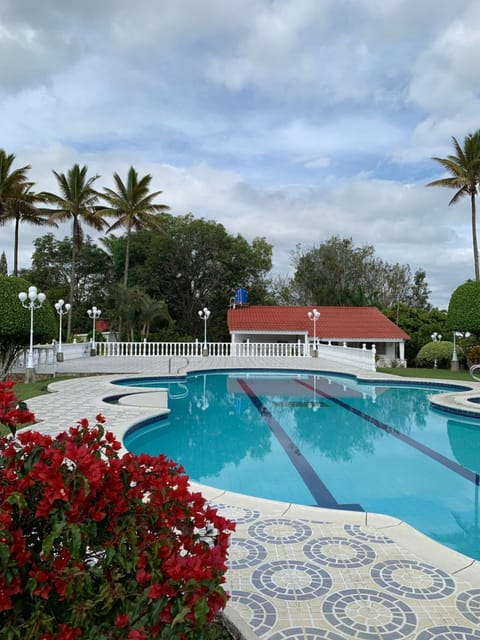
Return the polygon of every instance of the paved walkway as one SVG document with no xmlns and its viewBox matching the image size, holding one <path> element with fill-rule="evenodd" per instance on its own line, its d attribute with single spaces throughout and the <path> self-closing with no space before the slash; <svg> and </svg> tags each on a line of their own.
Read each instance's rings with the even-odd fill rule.
<svg viewBox="0 0 480 640">
<path fill-rule="evenodd" d="M 395 518 L 374 514 L 331 510 L 263 500 L 202 486 L 195 485 L 223 514 L 237 521 L 237 528 L 231 544 L 227 585 L 231 598 L 226 610 L 227 617 L 246 639 L 262 638 L 272 640 L 346 640 L 480 640 L 480 564 L 431 540 Z M 110 382 L 121 374 L 165 375 L 169 370 L 185 372 L 186 359 L 120 358 L 97 358 L 63 362 L 59 366 L 59 373 L 105 374 L 50 384 L 52 394 L 32 399 L 29 404 L 39 420 L 38 430 L 56 434 L 85 416 L 92 422 L 100 411 L 107 419 L 106 427 L 120 438 L 132 423 L 158 414 L 155 397 L 142 405 L 106 404 L 101 399 L 119 392 Z M 337 371 L 334 364 L 311 359 L 299 360 L 191 358 L 188 369 L 240 367 L 277 367 Z"/>
</svg>

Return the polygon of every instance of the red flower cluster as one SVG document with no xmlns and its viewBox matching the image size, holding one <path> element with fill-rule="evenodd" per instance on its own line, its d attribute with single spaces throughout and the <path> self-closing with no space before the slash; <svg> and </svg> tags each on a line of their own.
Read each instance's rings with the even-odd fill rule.
<svg viewBox="0 0 480 640">
<path fill-rule="evenodd" d="M 226 605 L 227 595 L 223 588 L 229 537 L 235 524 L 218 515 L 199 493 L 192 492 L 183 468 L 162 456 L 119 454 L 120 444 L 103 426 L 104 418 L 97 415 L 97 424 L 91 428 L 85 419 L 56 438 L 29 431 L 0 439 L 0 627 L 4 638 L 39 638 L 43 640 L 74 640 L 81 638 L 144 640 L 152 638 L 197 638 L 200 631 Z"/>
<path fill-rule="evenodd" d="M 0 381 L 0 423 L 8 427 L 14 436 L 18 425 L 32 423 L 35 421 L 35 416 L 22 403 L 18 403 L 13 388 L 15 383 L 11 380 Z"/>
</svg>

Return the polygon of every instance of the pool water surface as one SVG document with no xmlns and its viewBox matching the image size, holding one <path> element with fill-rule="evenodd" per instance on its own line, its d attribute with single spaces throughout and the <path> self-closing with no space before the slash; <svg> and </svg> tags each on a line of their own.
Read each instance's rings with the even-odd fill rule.
<svg viewBox="0 0 480 640">
<path fill-rule="evenodd" d="M 363 384 L 348 376 L 300 374 L 296 372 L 270 373 L 236 371 L 187 375 L 181 382 L 163 379 L 123 380 L 124 385 L 168 388 L 170 414 L 166 418 L 139 424 L 129 431 L 124 440 L 126 448 L 134 453 L 165 454 L 182 465 L 192 480 L 215 487 L 269 499 L 341 509 L 349 509 L 388 514 L 405 521 L 434 539 L 473 558 L 480 559 L 479 487 L 480 483 L 480 421 L 442 413 L 430 407 L 429 396 L 452 388 L 444 386 L 393 384 Z"/>
</svg>

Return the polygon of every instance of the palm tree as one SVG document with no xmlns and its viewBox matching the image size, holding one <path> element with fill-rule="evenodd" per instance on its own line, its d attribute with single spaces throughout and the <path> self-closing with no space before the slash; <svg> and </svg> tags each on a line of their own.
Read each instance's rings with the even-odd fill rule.
<svg viewBox="0 0 480 640">
<path fill-rule="evenodd" d="M 123 285 L 127 288 L 128 278 L 131 230 L 149 229 L 159 230 L 161 226 L 161 218 L 159 214 L 169 210 L 169 205 L 156 204 L 152 201 L 163 191 L 149 192 L 149 186 L 153 176 L 147 174 L 139 180 L 136 170 L 131 166 L 128 172 L 126 184 L 116 172 L 113 176 L 116 184 L 116 190 L 105 188 L 102 198 L 108 203 L 109 207 L 101 210 L 99 214 L 118 217 L 116 221 L 107 229 L 107 234 L 123 226 L 127 232 Z"/>
<path fill-rule="evenodd" d="M 0 149 L 0 214 L 3 214 L 6 204 L 11 196 L 12 192 L 16 190 L 18 186 L 28 182 L 27 173 L 32 167 L 29 165 L 13 170 L 12 165 L 16 158 L 15 154 L 7 154 L 4 149 Z"/>
<path fill-rule="evenodd" d="M 46 199 L 58 208 L 51 210 L 51 222 L 72 220 L 72 255 L 70 280 L 69 303 L 73 306 L 76 278 L 76 272 L 77 258 L 83 243 L 83 236 L 82 221 L 100 232 L 107 224 L 99 213 L 97 203 L 99 199 L 99 194 L 93 187 L 94 182 L 98 179 L 98 175 L 87 178 L 88 167 L 76 164 L 68 171 L 67 175 L 53 171 L 59 185 L 60 195 L 49 193 L 45 194 Z M 67 338 L 71 333 L 71 313 L 68 313 Z"/>
<path fill-rule="evenodd" d="M 39 225 L 49 224 L 48 220 L 35 206 L 36 202 L 42 202 L 41 194 L 35 195 L 32 190 L 33 183 L 28 181 L 27 173 L 31 168 L 30 164 L 13 170 L 12 166 L 16 158 L 15 154 L 7 154 L 4 149 L 0 149 L 0 225 L 4 225 L 11 220 L 15 220 L 14 257 L 13 275 L 18 276 L 18 248 L 19 226 L 20 222 L 24 221 Z"/>
<path fill-rule="evenodd" d="M 455 137 L 452 138 L 455 151 L 455 155 L 449 155 L 445 158 L 432 157 L 432 159 L 440 163 L 448 172 L 451 176 L 430 182 L 427 186 L 441 186 L 456 189 L 456 192 L 450 201 L 449 206 L 455 203 L 462 197 L 470 197 L 473 250 L 474 256 L 475 279 L 480 281 L 479 259 L 476 224 L 476 200 L 477 190 L 480 179 L 480 130 L 464 137 L 463 149 Z"/>
<path fill-rule="evenodd" d="M 45 210 L 37 207 L 36 204 L 45 202 L 45 194 L 33 192 L 32 188 L 35 184 L 31 182 L 21 182 L 16 185 L 12 189 L 9 197 L 5 199 L 3 213 L 0 213 L 0 226 L 10 220 L 14 220 L 14 255 L 13 274 L 16 278 L 18 274 L 19 228 L 21 222 L 27 222 L 33 225 L 40 226 L 44 226 L 48 225 L 58 227 L 58 226 L 49 216 L 45 214 Z"/>
</svg>

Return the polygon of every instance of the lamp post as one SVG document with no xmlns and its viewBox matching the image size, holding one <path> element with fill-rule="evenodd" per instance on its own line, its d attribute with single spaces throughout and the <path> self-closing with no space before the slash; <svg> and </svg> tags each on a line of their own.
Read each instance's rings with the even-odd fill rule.
<svg viewBox="0 0 480 640">
<path fill-rule="evenodd" d="M 58 362 L 64 362 L 64 355 L 62 349 L 62 333 L 63 315 L 69 312 L 71 306 L 69 303 L 65 304 L 63 299 L 59 299 L 54 305 L 57 312 L 59 316 L 59 340 L 56 358 Z"/>
<path fill-rule="evenodd" d="M 431 336 L 432 341 L 435 342 L 439 342 L 442 340 L 442 336 L 441 334 L 437 332 L 433 332 Z M 434 368 L 437 368 L 437 360 L 435 357 L 434 362 Z"/>
<path fill-rule="evenodd" d="M 207 339 L 207 322 L 211 314 L 211 311 L 206 307 L 202 308 L 204 309 L 198 311 L 199 316 L 204 322 L 204 339 L 203 356 L 208 356 Z"/>
<path fill-rule="evenodd" d="M 461 337 L 463 336 L 467 338 L 470 337 L 470 332 L 465 332 L 464 334 L 461 332 L 453 331 L 453 350 L 451 362 L 451 371 L 459 371 L 459 365 L 456 346 L 456 336 Z"/>
<path fill-rule="evenodd" d="M 91 347 L 90 356 L 96 356 L 96 329 L 95 327 L 97 318 L 99 318 L 101 314 L 101 310 L 96 307 L 97 306 L 92 306 L 92 308 L 87 310 L 88 315 L 93 321 L 93 331 Z"/>
<path fill-rule="evenodd" d="M 310 320 L 313 321 L 313 343 L 314 347 L 311 355 L 316 358 L 318 354 L 317 348 L 316 331 L 316 324 L 320 316 L 320 312 L 315 308 L 313 310 L 308 312 L 307 315 Z"/>
<path fill-rule="evenodd" d="M 34 315 L 34 311 L 40 308 L 43 304 L 46 298 L 45 293 L 37 293 L 37 287 L 31 285 L 28 290 L 28 294 L 24 292 L 19 293 L 18 297 L 21 303 L 24 308 L 30 309 L 30 338 L 27 365 L 25 376 L 25 383 L 35 382 L 35 367 L 33 349 L 33 335 Z"/>
</svg>

